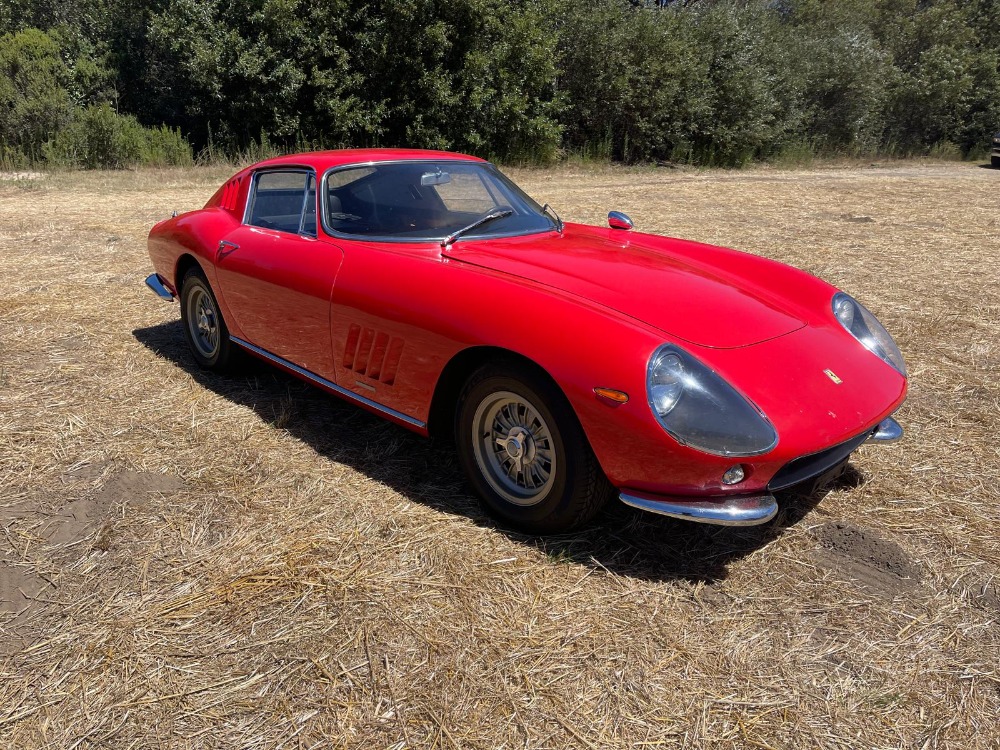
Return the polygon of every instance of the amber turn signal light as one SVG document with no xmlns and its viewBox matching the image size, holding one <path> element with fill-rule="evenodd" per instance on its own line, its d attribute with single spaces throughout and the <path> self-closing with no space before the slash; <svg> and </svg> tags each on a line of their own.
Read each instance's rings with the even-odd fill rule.
<svg viewBox="0 0 1000 750">
<path fill-rule="evenodd" d="M 613 389 L 598 387 L 594 388 L 595 395 L 608 400 L 616 404 L 624 404 L 628 402 L 629 398 L 627 393 Z"/>
</svg>

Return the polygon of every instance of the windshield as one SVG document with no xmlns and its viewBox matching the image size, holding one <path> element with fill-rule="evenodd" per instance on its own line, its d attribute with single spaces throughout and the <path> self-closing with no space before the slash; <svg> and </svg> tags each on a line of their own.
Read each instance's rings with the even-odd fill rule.
<svg viewBox="0 0 1000 750">
<path fill-rule="evenodd" d="M 506 213 L 460 235 L 460 239 L 522 235 L 554 230 L 556 222 L 543 212 L 542 208 L 490 164 L 475 162 L 445 161 L 427 161 L 361 165 L 337 170 L 328 174 L 324 184 L 324 218 L 327 229 L 336 234 L 362 236 L 366 238 L 406 241 L 439 241 L 491 214 Z"/>
</svg>

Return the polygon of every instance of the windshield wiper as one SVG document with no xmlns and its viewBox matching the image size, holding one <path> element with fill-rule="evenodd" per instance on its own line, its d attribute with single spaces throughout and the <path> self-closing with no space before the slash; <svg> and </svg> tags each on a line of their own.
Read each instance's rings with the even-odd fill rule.
<svg viewBox="0 0 1000 750">
<path fill-rule="evenodd" d="M 563 223 L 561 219 L 556 212 L 547 202 L 542 208 L 542 212 L 548 214 L 553 217 L 556 223 L 556 229 L 561 235 L 563 231 Z"/>
<path fill-rule="evenodd" d="M 493 221 L 510 216 L 515 212 L 511 209 L 501 209 L 489 213 L 481 217 L 472 223 L 454 232 L 443 240 L 441 244 L 442 248 L 446 248 L 452 244 L 460 237 L 470 231 Z"/>
</svg>

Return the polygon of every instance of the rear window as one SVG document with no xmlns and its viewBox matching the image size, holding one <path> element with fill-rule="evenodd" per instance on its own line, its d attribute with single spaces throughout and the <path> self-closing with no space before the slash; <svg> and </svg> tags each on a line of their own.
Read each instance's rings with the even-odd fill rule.
<svg viewBox="0 0 1000 750">
<path fill-rule="evenodd" d="M 316 225 L 315 176 L 311 173 L 302 171 L 267 171 L 257 175 L 247 217 L 246 223 L 263 228 L 293 233 L 315 235 Z"/>
</svg>

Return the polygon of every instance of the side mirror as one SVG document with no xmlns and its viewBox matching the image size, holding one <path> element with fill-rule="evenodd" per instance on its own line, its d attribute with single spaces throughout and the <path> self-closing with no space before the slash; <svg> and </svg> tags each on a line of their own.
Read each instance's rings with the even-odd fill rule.
<svg viewBox="0 0 1000 750">
<path fill-rule="evenodd" d="M 624 213 L 616 211 L 611 211 L 608 215 L 608 224 L 613 229 L 626 230 L 631 230 L 634 225 L 633 221 Z"/>
</svg>

